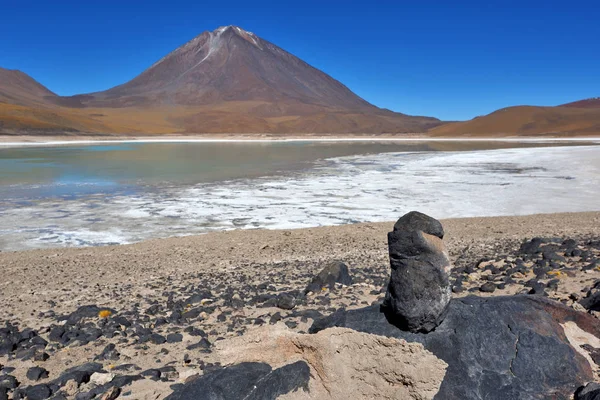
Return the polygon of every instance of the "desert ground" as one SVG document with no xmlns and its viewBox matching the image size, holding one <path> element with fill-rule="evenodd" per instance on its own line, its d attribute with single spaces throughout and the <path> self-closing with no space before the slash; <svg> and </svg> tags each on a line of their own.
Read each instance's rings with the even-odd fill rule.
<svg viewBox="0 0 600 400">
<path fill-rule="evenodd" d="M 69 368 L 95 361 L 113 376 L 134 374 L 139 380 L 123 381 L 123 393 L 133 398 L 162 398 L 172 391 L 171 385 L 231 361 L 232 346 L 240 346 L 259 329 L 284 329 L 290 334 L 305 333 L 313 321 L 340 308 L 354 309 L 381 301 L 389 275 L 386 233 L 392 229 L 393 221 L 293 230 L 240 230 L 185 237 L 154 240 L 128 245 L 87 248 L 68 248 L 0 253 L 3 278 L 0 284 L 0 326 L 10 323 L 21 331 L 30 327 L 43 345 L 0 356 L 0 366 L 25 386 L 52 382 Z M 473 294 L 484 296 L 523 293 L 547 296 L 579 310 L 586 311 L 578 302 L 600 279 L 600 212 L 505 217 L 450 219 L 442 221 L 446 234 L 444 238 L 452 261 L 453 297 Z M 333 261 L 341 261 L 348 266 L 353 283 L 305 295 L 305 287 L 321 269 Z M 544 256 L 526 256 L 521 244 L 535 237 L 543 238 Z M 94 380 L 61 389 L 68 397 L 90 391 L 102 383 Z M 41 377 L 27 374 L 33 366 L 47 371 Z"/>
</svg>

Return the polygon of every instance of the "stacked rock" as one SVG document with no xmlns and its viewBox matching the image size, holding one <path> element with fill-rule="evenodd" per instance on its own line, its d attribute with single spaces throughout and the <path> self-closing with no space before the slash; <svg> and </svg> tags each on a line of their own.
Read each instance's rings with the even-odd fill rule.
<svg viewBox="0 0 600 400">
<path fill-rule="evenodd" d="M 401 217 L 394 226 L 393 231 L 388 233 L 388 243 L 390 262 L 392 271 L 382 309 L 388 321 L 399 328 L 413 332 L 429 332 L 435 329 L 444 319 L 451 296 L 451 286 L 449 280 L 449 274 L 451 267 L 449 258 L 443 242 L 444 232 L 440 222 L 422 213 L 413 211 Z"/>
</svg>

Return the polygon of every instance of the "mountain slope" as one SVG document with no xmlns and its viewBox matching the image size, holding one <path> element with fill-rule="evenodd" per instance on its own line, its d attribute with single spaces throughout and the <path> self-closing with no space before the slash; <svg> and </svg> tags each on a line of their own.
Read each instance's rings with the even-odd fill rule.
<svg viewBox="0 0 600 400">
<path fill-rule="evenodd" d="M 561 105 L 561 107 L 587 108 L 600 108 L 600 97 L 594 97 L 596 98 L 591 98 L 573 102 Z"/>
<path fill-rule="evenodd" d="M 469 121 L 449 123 L 430 129 L 429 133 L 434 136 L 456 137 L 461 136 L 536 136 L 545 135 L 568 136 L 585 136 L 600 135 L 600 108 L 586 108 L 561 106 L 555 107 L 517 106 L 498 110 L 490 114 L 475 118 Z"/>
<path fill-rule="evenodd" d="M 90 107 L 104 110 L 104 114 L 111 115 L 111 109 L 131 108 L 165 116 L 165 120 L 181 133 L 340 133 L 423 132 L 441 122 L 434 118 L 409 116 L 377 108 L 359 97 L 338 81 L 271 43 L 238 27 L 229 26 L 203 33 L 164 57 L 131 81 L 105 91 L 59 99 L 61 105 L 71 107 Z"/>
<path fill-rule="evenodd" d="M 51 104 L 52 99 L 58 96 L 36 81 L 28 75 L 18 70 L 9 70 L 0 67 L 0 102 L 24 106 L 40 105 L 45 104 Z"/>
<path fill-rule="evenodd" d="M 287 102 L 323 106 L 335 109 L 376 109 L 339 82 L 278 47 L 241 28 L 229 26 L 220 28 L 212 32 L 205 32 L 166 56 L 131 81 L 103 92 L 90 94 L 82 103 L 111 107 L 120 106 L 168 104 L 187 105 L 204 105 L 227 101 L 246 101 Z"/>
</svg>

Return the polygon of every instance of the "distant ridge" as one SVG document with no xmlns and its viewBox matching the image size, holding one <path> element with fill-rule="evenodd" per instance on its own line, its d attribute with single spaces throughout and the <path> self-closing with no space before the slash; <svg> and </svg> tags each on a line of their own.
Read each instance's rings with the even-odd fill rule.
<svg viewBox="0 0 600 400">
<path fill-rule="evenodd" d="M 525 106 L 508 107 L 498 110 L 484 116 L 477 117 L 469 121 L 449 123 L 432 128 L 428 133 L 433 136 L 444 136 L 448 137 L 471 136 L 589 136 L 600 136 L 600 98 L 593 98 L 553 107 Z"/>
<path fill-rule="evenodd" d="M 600 97 L 593 97 L 595 98 L 591 98 L 577 101 L 561 105 L 561 107 L 587 108 L 600 108 Z"/>
</svg>

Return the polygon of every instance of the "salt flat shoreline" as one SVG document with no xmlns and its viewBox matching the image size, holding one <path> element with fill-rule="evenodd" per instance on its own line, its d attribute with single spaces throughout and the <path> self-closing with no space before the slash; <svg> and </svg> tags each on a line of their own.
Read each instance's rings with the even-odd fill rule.
<svg viewBox="0 0 600 400">
<path fill-rule="evenodd" d="M 160 137 L 152 136 L 22 136 L 0 135 L 0 147 L 52 146 L 71 145 L 81 145 L 103 143 L 223 143 L 231 142 L 236 143 L 242 142 L 255 143 L 288 142 L 366 142 L 370 141 L 391 142 L 497 142 L 530 143 L 589 142 L 600 142 L 600 137 L 589 136 L 569 137 L 536 136 L 530 137 L 508 136 L 480 137 L 471 136 L 463 137 L 434 137 L 416 134 L 390 135 L 367 135 L 363 136 L 357 135 L 346 136 L 314 135 L 271 135 L 258 134 L 254 135 L 192 135 L 174 136 L 164 135 Z"/>
</svg>

